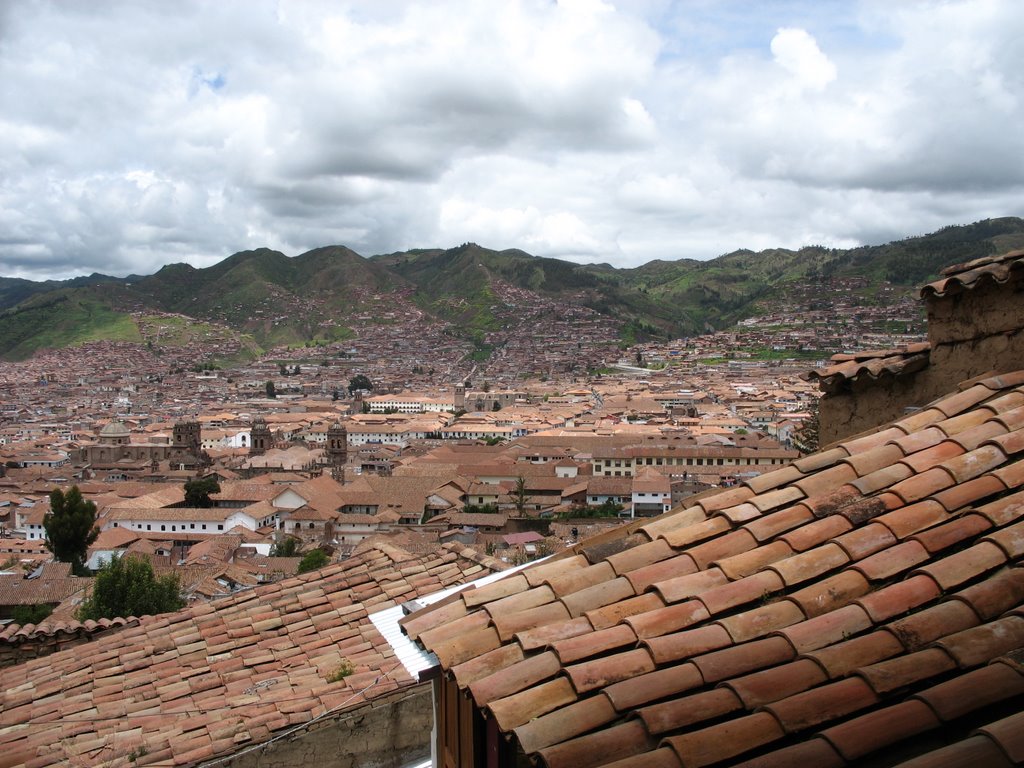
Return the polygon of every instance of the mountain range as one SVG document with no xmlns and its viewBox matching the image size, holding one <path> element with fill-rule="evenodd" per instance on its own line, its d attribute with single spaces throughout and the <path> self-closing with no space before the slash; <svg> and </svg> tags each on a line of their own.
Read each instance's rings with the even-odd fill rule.
<svg viewBox="0 0 1024 768">
<path fill-rule="evenodd" d="M 0 358 L 25 359 L 41 348 L 56 348 L 101 339 L 153 344 L 149 328 L 158 321 L 165 334 L 156 343 L 185 344 L 200 329 L 234 337 L 242 355 L 254 356 L 279 345 L 340 342 L 351 336 L 354 319 L 371 320 L 388 307 L 414 307 L 427 317 L 451 324 L 453 332 L 475 341 L 509 317 L 499 312 L 499 297 L 510 289 L 565 305 L 584 306 L 620 321 L 622 342 L 693 334 L 729 325 L 754 313 L 756 302 L 790 284 L 840 277 L 865 277 L 869 285 L 888 283 L 911 288 L 935 278 L 942 266 L 1024 246 L 1024 218 L 1008 217 L 955 226 L 883 245 L 844 249 L 809 247 L 799 249 L 741 250 L 710 260 L 655 261 L 627 270 L 604 264 L 581 265 L 557 259 L 533 256 L 520 250 L 493 250 L 471 243 L 448 249 L 418 249 L 366 258 L 343 246 L 325 246 L 291 258 L 269 248 L 235 253 L 214 266 L 198 269 L 184 263 L 170 264 L 151 275 L 119 278 L 98 274 L 61 281 L 36 282 L 0 276 Z"/>
</svg>

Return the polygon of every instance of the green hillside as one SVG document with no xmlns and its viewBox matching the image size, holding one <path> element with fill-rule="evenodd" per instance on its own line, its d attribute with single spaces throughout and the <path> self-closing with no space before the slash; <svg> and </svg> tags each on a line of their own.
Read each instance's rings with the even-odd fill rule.
<svg viewBox="0 0 1024 768">
<path fill-rule="evenodd" d="M 29 358 L 36 350 L 47 348 L 62 348 L 99 340 L 123 341 L 141 343 L 143 338 L 129 314 L 112 310 L 104 301 L 95 287 L 72 289 L 61 289 L 33 296 L 17 307 L 0 312 L 0 356 L 13 360 Z"/>
<path fill-rule="evenodd" d="M 449 249 L 420 249 L 365 258 L 342 245 L 319 248 L 292 258 L 270 248 L 240 252 L 207 269 L 172 263 L 150 276 L 119 279 L 98 275 L 61 282 L 40 283 L 0 277 L 0 357 L 23 358 L 44 347 L 62 347 L 96 339 L 174 343 L 230 332 L 252 354 L 279 346 L 349 339 L 354 318 L 379 317 L 382 309 L 410 302 L 476 343 L 485 356 L 484 334 L 519 320 L 501 297 L 511 289 L 564 305 L 586 306 L 619 321 L 623 342 L 686 335 L 726 326 L 755 313 L 758 300 L 794 285 L 836 277 L 860 277 L 865 283 L 865 301 L 883 280 L 909 289 L 936 278 L 940 267 L 1024 246 L 1024 219 L 1004 217 L 945 229 L 883 245 L 846 250 L 812 247 L 797 250 L 736 251 L 708 261 L 654 261 L 634 269 L 616 269 L 606 264 L 584 265 L 530 255 L 518 249 L 494 251 L 472 243 Z M 199 324 L 191 331 L 165 319 L 171 314 L 192 318 Z M 146 316 L 162 318 L 147 324 Z"/>
</svg>

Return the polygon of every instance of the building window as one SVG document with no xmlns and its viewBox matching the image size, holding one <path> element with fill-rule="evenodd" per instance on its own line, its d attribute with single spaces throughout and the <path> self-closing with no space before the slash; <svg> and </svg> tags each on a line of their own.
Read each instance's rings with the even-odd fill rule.
<svg viewBox="0 0 1024 768">
<path fill-rule="evenodd" d="M 223 530 L 224 528 L 223 524 L 218 524 L 217 529 L 219 530 Z"/>
<path fill-rule="evenodd" d="M 166 525 L 162 524 L 161 523 L 160 530 L 162 531 L 166 531 Z"/>
</svg>

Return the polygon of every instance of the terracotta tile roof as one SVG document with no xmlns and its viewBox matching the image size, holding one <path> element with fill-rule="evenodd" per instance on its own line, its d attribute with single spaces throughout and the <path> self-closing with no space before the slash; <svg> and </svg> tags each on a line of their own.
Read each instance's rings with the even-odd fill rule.
<svg viewBox="0 0 1024 768">
<path fill-rule="evenodd" d="M 801 377 L 808 381 L 817 381 L 823 392 L 835 392 L 848 382 L 863 378 L 879 379 L 886 376 L 895 377 L 912 374 L 924 369 L 929 365 L 930 351 L 930 342 L 920 342 L 899 348 L 850 354 L 834 354 L 830 359 L 833 364 L 824 368 L 812 370 Z"/>
<path fill-rule="evenodd" d="M 368 618 L 369 613 L 491 573 L 474 552 L 467 559 L 459 546 L 440 547 L 433 555 L 415 557 L 385 544 L 336 565 L 170 614 L 146 618 L 103 639 L 87 657 L 75 648 L 5 669 L 0 684 L 0 761 L 4 766 L 193 764 L 233 753 L 314 718 L 348 710 L 413 682 Z M 353 667 L 353 674 L 331 683 L 332 674 L 347 660 Z M 128 756 L 144 745 L 148 753 L 131 764 Z"/>
<path fill-rule="evenodd" d="M 97 621 L 63 621 L 53 622 L 48 620 L 38 625 L 31 624 L 23 625 L 12 623 L 2 628 L 0 632 L 0 644 L 17 644 L 43 637 L 50 637 L 58 635 L 77 636 L 86 636 L 102 633 L 115 628 L 138 625 L 139 619 L 135 617 L 119 618 L 111 619 L 101 619 Z"/>
<path fill-rule="evenodd" d="M 46 603 L 56 604 L 70 596 L 87 588 L 93 582 L 92 578 L 65 577 L 30 579 L 23 578 L 19 575 L 0 576 L 0 606 L 19 606 Z"/>
<path fill-rule="evenodd" d="M 438 657 L 442 669 L 533 756 L 552 768 L 583 765 L 644 766 L 841 766 L 875 758 L 914 765 L 954 765 L 965 754 L 978 765 L 1007 764 L 1023 752 L 1024 658 L 1024 387 L 1019 375 L 983 379 L 902 419 L 731 489 L 693 497 L 689 507 L 597 536 L 559 556 L 404 618 L 404 632 Z M 935 762 L 916 759 L 940 746 Z"/>
<path fill-rule="evenodd" d="M 1024 250 L 1016 250 L 996 256 L 985 257 L 968 262 L 949 266 L 940 272 L 942 279 L 926 285 L 921 290 L 921 297 L 940 296 L 971 290 L 984 282 L 1004 283 L 1014 278 L 1020 278 L 1024 273 Z"/>
</svg>

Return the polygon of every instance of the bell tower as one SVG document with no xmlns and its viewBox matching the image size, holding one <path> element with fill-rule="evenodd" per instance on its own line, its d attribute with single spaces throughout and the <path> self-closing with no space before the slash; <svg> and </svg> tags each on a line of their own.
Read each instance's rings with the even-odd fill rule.
<svg viewBox="0 0 1024 768">
<path fill-rule="evenodd" d="M 262 455 L 272 446 L 272 437 L 270 429 L 263 417 L 258 417 L 252 422 L 249 455 Z"/>
<path fill-rule="evenodd" d="M 332 423 L 327 432 L 327 452 L 331 466 L 338 467 L 344 466 L 347 460 L 347 431 L 343 424 L 339 422 Z"/>
</svg>

